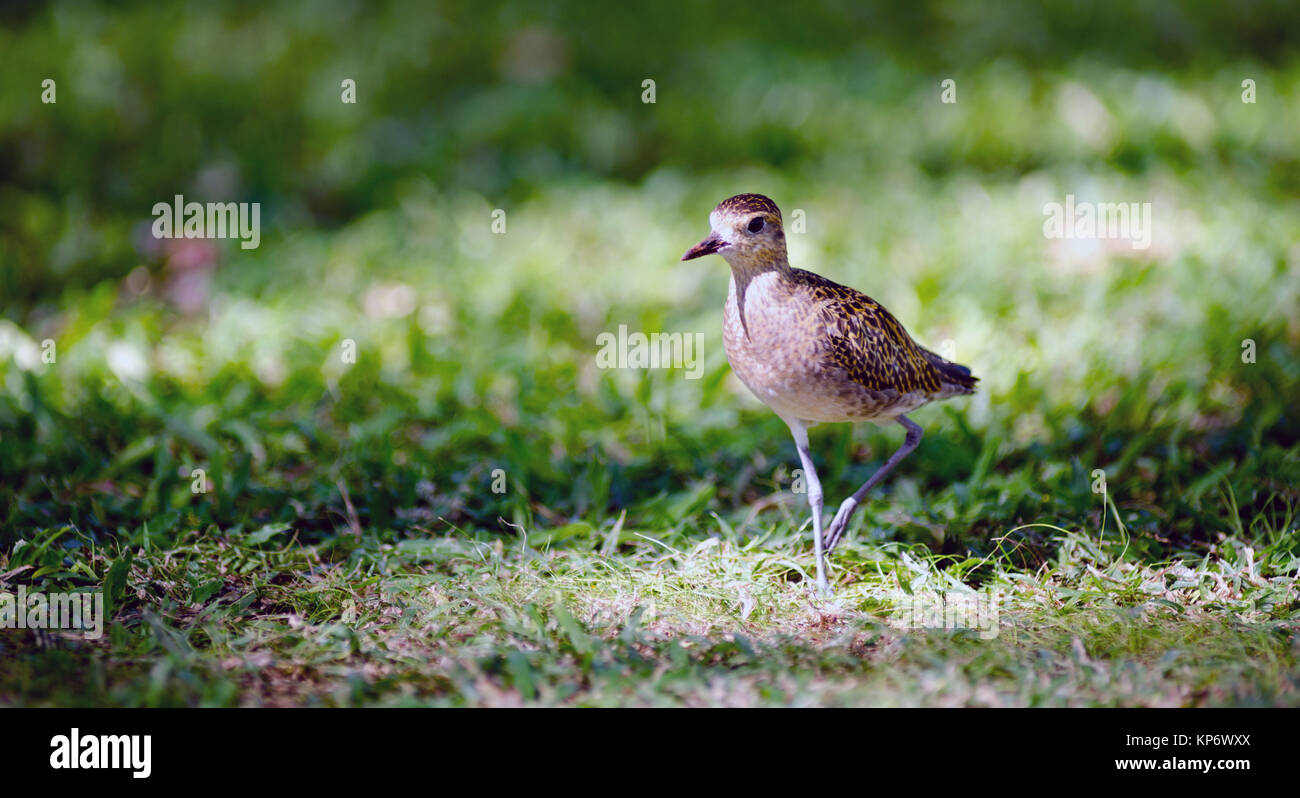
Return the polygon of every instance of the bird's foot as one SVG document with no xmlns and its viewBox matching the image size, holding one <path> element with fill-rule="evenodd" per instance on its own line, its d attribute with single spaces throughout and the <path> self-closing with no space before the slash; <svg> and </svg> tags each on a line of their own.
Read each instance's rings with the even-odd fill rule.
<svg viewBox="0 0 1300 798">
<path fill-rule="evenodd" d="M 847 528 L 848 523 L 857 507 L 857 503 L 851 496 L 841 504 L 834 518 L 825 531 L 823 539 L 825 551 L 830 552 L 838 544 Z"/>
</svg>

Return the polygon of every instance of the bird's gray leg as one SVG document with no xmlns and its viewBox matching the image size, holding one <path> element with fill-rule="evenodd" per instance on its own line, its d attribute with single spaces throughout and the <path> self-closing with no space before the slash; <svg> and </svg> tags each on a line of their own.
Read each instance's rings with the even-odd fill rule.
<svg viewBox="0 0 1300 798">
<path fill-rule="evenodd" d="M 826 532 L 825 550 L 829 552 L 836 546 L 842 537 L 853 514 L 867 493 L 899 462 L 916 448 L 922 437 L 923 431 L 921 427 L 913 422 L 903 414 L 895 418 L 907 431 L 904 443 L 854 494 L 842 503 Z"/>
<path fill-rule="evenodd" d="M 825 573 L 825 562 L 822 525 L 823 501 L 823 491 L 810 454 L 806 423 L 797 420 L 785 419 L 793 435 L 805 475 L 809 503 L 812 511 L 816 559 L 817 589 L 823 595 L 829 594 L 829 587 Z"/>
</svg>

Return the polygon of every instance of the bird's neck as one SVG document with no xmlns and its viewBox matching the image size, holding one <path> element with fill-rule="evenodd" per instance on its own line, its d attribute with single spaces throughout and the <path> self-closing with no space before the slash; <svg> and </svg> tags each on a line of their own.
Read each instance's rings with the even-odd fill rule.
<svg viewBox="0 0 1300 798">
<path fill-rule="evenodd" d="M 773 273 L 783 277 L 792 271 L 786 256 L 784 252 L 761 258 L 749 258 L 730 263 L 738 314 L 746 337 L 748 337 L 748 328 L 745 316 L 745 303 L 746 291 L 752 281 L 763 274 Z"/>
<path fill-rule="evenodd" d="M 728 262 L 738 290 L 742 296 L 745 287 L 757 276 L 771 272 L 775 272 L 779 274 L 788 274 L 791 269 L 786 253 L 782 252 L 761 253 L 757 256 L 748 257 Z"/>
</svg>

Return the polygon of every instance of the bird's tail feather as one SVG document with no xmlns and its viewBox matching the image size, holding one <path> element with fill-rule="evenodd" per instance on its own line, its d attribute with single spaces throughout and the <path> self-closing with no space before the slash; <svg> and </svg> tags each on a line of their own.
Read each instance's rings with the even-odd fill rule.
<svg viewBox="0 0 1300 798">
<path fill-rule="evenodd" d="M 973 376 L 970 368 L 947 360 L 935 353 L 923 349 L 926 359 L 939 371 L 944 388 L 954 394 L 965 393 L 973 393 L 979 378 Z"/>
</svg>

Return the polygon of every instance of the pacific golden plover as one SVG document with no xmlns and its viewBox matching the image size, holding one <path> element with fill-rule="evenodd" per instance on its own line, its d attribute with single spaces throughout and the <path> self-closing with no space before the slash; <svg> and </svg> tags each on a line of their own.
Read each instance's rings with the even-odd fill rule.
<svg viewBox="0 0 1300 798">
<path fill-rule="evenodd" d="M 789 266 L 780 210 L 772 200 L 759 194 L 740 194 L 721 202 L 710 215 L 711 235 L 683 255 L 682 261 L 718 253 L 728 262 L 732 275 L 724 312 L 724 346 L 730 366 L 744 384 L 790 426 L 804 471 L 813 520 L 818 590 L 828 592 L 824 556 L 839 542 L 856 508 L 870 489 L 919 444 L 923 429 L 904 415 L 932 401 L 974 392 L 977 379 L 968 368 L 949 361 L 918 345 L 891 314 L 867 295 L 812 273 Z M 843 502 L 823 536 L 822 525 L 823 493 L 809 450 L 807 429 L 818 422 L 881 422 L 893 419 L 907 429 L 904 444 L 852 495 Z"/>
</svg>

